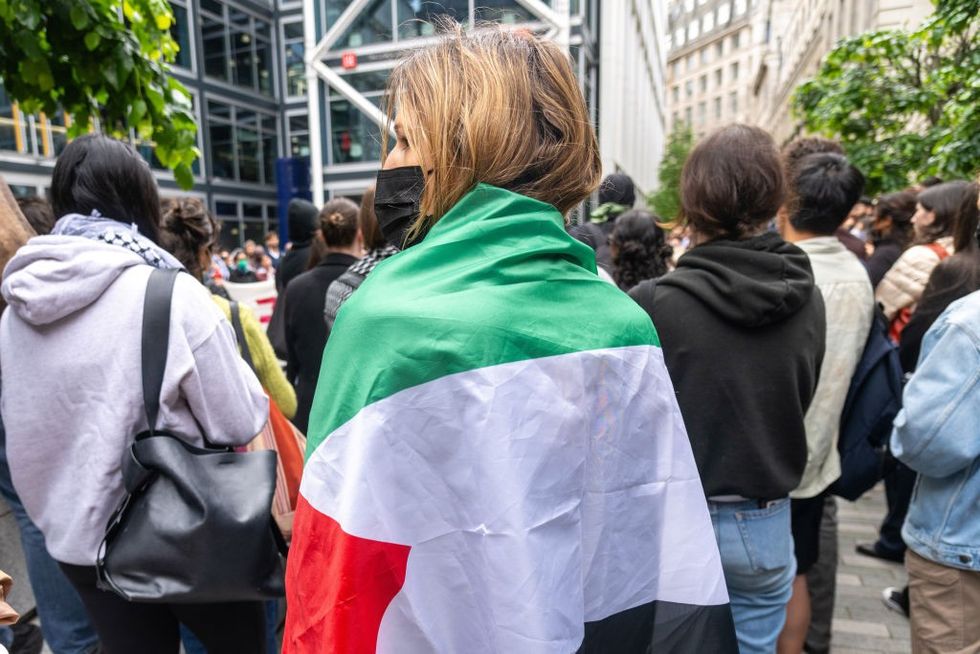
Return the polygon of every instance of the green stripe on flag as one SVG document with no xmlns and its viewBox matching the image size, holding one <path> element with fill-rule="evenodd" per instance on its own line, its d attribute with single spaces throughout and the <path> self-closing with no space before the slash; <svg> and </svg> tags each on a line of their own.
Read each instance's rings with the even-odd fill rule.
<svg viewBox="0 0 980 654">
<path fill-rule="evenodd" d="M 594 252 L 565 233 L 562 215 L 550 205 L 492 186 L 479 184 L 436 224 L 422 243 L 382 262 L 341 309 L 326 348 L 310 422 L 308 455 L 323 439 L 367 405 L 405 389 L 452 374 L 494 365 L 587 350 L 660 343 L 647 314 L 622 292 L 596 276 Z"/>
</svg>

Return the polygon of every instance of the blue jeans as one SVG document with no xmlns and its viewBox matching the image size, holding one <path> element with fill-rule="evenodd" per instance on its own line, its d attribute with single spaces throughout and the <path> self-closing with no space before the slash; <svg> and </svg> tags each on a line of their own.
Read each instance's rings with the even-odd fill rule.
<svg viewBox="0 0 980 654">
<path fill-rule="evenodd" d="M 708 502 L 710 514 L 718 544 L 741 654 L 772 654 L 776 649 L 776 642 L 785 622 L 787 602 L 790 598 L 796 569 L 791 531 L 789 498 L 770 503 L 766 508 L 760 508 L 758 501 L 729 502 Z"/>
<path fill-rule="evenodd" d="M 9 503 L 19 528 L 30 584 L 34 594 L 44 638 L 53 654 L 88 654 L 96 649 L 98 638 L 79 597 L 46 549 L 44 537 L 28 516 L 13 487 L 5 450 L 5 433 L 0 422 L 0 495 Z"/>
</svg>

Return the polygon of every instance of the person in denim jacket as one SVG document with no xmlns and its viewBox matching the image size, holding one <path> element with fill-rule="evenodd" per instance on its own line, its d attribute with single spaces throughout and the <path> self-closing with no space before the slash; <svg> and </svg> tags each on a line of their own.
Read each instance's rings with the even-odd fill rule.
<svg viewBox="0 0 980 654">
<path fill-rule="evenodd" d="M 902 534 L 909 549 L 905 560 L 909 575 L 913 652 L 980 652 L 980 623 L 975 612 L 980 604 L 980 409 L 980 290 L 952 304 L 938 319 L 925 336 L 917 370 L 904 391 L 904 408 L 896 419 L 890 446 L 897 458 L 920 474 Z"/>
</svg>

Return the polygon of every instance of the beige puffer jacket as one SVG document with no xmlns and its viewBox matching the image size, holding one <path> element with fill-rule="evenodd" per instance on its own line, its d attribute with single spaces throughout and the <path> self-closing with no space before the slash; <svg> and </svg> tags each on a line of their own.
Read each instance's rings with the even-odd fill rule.
<svg viewBox="0 0 980 654">
<path fill-rule="evenodd" d="M 906 250 L 886 274 L 877 287 L 875 294 L 876 301 L 882 305 L 887 319 L 891 322 L 902 308 L 913 308 L 919 300 L 933 270 L 940 263 L 940 258 L 934 250 L 926 245 L 917 245 Z M 935 242 L 943 246 L 950 255 L 954 253 L 952 237 L 942 237 Z"/>
</svg>

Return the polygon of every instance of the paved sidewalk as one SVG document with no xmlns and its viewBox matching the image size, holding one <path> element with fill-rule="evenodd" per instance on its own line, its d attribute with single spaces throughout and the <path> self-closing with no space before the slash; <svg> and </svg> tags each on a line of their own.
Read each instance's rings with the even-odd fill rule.
<svg viewBox="0 0 980 654">
<path fill-rule="evenodd" d="M 903 566 L 860 555 L 854 550 L 857 541 L 873 541 L 877 536 L 877 529 L 885 512 L 884 486 L 880 485 L 854 503 L 838 499 L 839 519 L 839 565 L 837 579 L 837 593 L 833 627 L 832 654 L 906 654 L 911 651 L 908 621 L 902 616 L 886 608 L 881 599 L 881 591 L 888 586 L 903 587 L 907 577 Z"/>
</svg>

